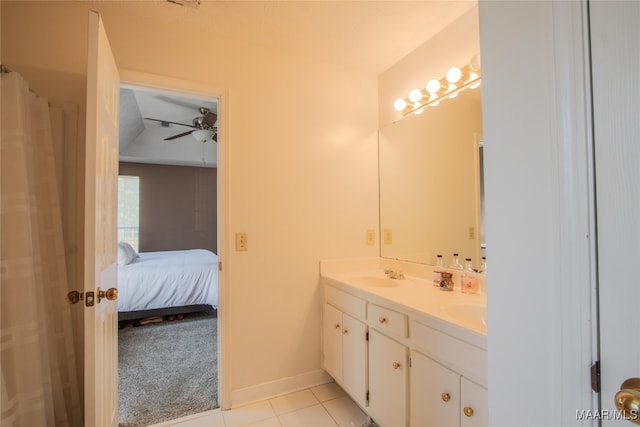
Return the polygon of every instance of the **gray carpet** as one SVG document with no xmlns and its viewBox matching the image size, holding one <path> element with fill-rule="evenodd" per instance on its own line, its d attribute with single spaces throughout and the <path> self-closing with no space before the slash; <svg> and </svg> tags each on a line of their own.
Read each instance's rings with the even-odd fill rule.
<svg viewBox="0 0 640 427">
<path fill-rule="evenodd" d="M 141 427 L 217 408 L 217 319 L 214 312 L 189 314 L 182 320 L 134 327 L 130 324 L 119 330 L 119 414 L 121 427 Z"/>
</svg>

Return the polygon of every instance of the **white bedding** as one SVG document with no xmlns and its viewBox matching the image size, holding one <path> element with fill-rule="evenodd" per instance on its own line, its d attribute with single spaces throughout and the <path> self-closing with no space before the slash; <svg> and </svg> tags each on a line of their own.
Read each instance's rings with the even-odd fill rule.
<svg viewBox="0 0 640 427">
<path fill-rule="evenodd" d="M 122 312 L 201 304 L 208 304 L 216 308 L 218 304 L 218 268 L 217 255 L 207 250 L 199 249 L 190 250 L 153 252 L 140 253 L 138 258 L 134 259 L 130 264 L 118 267 L 118 311 Z"/>
</svg>

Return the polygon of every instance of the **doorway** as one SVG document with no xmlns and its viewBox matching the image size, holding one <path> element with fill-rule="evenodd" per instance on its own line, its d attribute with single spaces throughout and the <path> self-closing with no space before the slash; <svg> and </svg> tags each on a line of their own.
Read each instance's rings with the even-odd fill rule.
<svg viewBox="0 0 640 427">
<path fill-rule="evenodd" d="M 119 258 L 119 328 L 120 425 L 147 425 L 169 420 L 219 407 L 218 380 L 219 367 L 218 300 L 220 278 L 218 274 L 219 209 L 218 150 L 220 96 L 136 83 L 121 83 L 119 168 L 120 186 L 118 229 L 119 252 L 121 246 L 133 252 L 130 260 Z M 174 265 L 186 263 L 186 270 L 175 270 Z M 154 274 L 148 274 L 152 266 Z"/>
</svg>

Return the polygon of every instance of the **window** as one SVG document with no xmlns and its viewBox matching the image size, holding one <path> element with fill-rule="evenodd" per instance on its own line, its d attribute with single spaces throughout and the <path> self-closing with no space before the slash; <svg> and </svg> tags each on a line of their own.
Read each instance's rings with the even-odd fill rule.
<svg viewBox="0 0 640 427">
<path fill-rule="evenodd" d="M 140 184 L 140 176 L 118 176 L 118 223 L 117 227 L 118 241 L 123 241 L 129 243 L 138 253 L 139 249 L 139 222 L 140 198 L 139 194 Z"/>
</svg>

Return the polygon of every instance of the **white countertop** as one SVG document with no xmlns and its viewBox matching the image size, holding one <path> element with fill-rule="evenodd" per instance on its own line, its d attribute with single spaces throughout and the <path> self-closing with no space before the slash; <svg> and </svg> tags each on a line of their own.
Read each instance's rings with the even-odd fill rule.
<svg viewBox="0 0 640 427">
<path fill-rule="evenodd" d="M 385 275 L 382 267 L 375 262 L 365 262 L 354 266 L 358 269 L 349 271 L 349 268 L 321 268 L 321 277 L 330 284 L 344 291 L 374 303 L 407 312 L 411 319 L 483 349 L 486 350 L 487 331 L 486 324 L 486 293 L 464 294 L 457 289 L 451 292 L 443 291 L 433 286 L 431 275 L 427 276 L 430 267 L 417 272 L 422 273 L 419 277 L 405 273 L 405 279 L 390 279 Z M 446 308 L 452 306 L 463 314 L 453 315 L 447 313 Z M 478 321 L 475 313 L 484 311 L 484 323 Z"/>
</svg>

